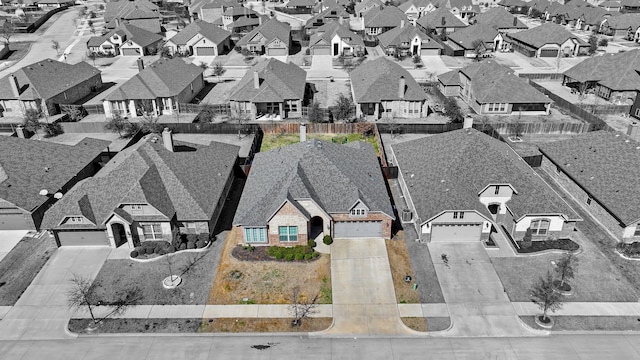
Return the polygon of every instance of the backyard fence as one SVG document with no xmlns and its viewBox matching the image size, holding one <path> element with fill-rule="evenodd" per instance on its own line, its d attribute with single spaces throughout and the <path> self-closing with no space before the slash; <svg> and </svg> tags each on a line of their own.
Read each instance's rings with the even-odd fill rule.
<svg viewBox="0 0 640 360">
<path fill-rule="evenodd" d="M 606 115 L 613 114 L 629 114 L 631 107 L 631 105 L 626 105 L 604 104 L 579 104 L 578 106 L 583 109 L 594 114 Z"/>
<path fill-rule="evenodd" d="M 518 76 L 524 78 L 528 79 L 531 81 L 539 81 L 543 80 L 552 81 L 560 81 L 562 80 L 564 75 L 561 73 L 519 73 Z"/>
<path fill-rule="evenodd" d="M 589 123 L 581 122 L 572 122 L 568 123 L 550 122 L 520 123 L 495 123 L 491 122 L 491 127 L 498 133 L 502 135 L 514 135 L 516 131 L 522 134 L 579 134 L 588 132 L 591 126 Z"/>
</svg>

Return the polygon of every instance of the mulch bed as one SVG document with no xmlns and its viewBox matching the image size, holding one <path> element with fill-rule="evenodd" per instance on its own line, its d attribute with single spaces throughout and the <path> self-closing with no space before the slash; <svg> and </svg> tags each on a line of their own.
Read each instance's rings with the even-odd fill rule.
<svg viewBox="0 0 640 360">
<path fill-rule="evenodd" d="M 320 258 L 320 257 L 313 258 L 309 260 L 296 260 L 288 261 L 284 259 L 277 259 L 274 257 L 268 255 L 267 252 L 269 247 L 267 246 L 253 247 L 253 250 L 246 249 L 242 246 L 235 246 L 232 251 L 233 257 L 241 261 L 267 261 L 290 262 L 311 262 L 316 260 Z"/>
<path fill-rule="evenodd" d="M 517 249 L 518 253 L 534 253 L 543 251 L 548 250 L 562 250 L 571 252 L 575 252 L 579 249 L 579 245 L 575 242 L 570 239 L 560 239 L 556 240 L 551 240 L 533 241 L 530 247 L 526 248 L 522 246 L 522 241 L 516 241 L 516 242 L 520 248 Z"/>
<path fill-rule="evenodd" d="M 128 319 L 120 318 L 110 318 L 102 321 L 94 331 L 89 332 L 85 329 L 93 322 L 91 319 L 70 319 L 68 326 L 69 330 L 74 333 L 85 334 L 110 333 L 198 333 L 202 319 L 198 318 L 174 318 L 170 319 L 156 318 L 132 318 Z"/>
</svg>

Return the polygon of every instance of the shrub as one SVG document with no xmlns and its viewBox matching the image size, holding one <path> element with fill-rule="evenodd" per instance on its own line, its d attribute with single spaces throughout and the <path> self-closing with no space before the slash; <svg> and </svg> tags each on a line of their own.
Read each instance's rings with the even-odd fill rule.
<svg viewBox="0 0 640 360">
<path fill-rule="evenodd" d="M 300 261 L 304 259 L 305 255 L 309 255 L 308 254 L 296 253 L 295 255 L 295 259 L 296 261 Z"/>
<path fill-rule="evenodd" d="M 167 254 L 167 250 L 163 248 L 159 248 L 159 251 L 158 248 L 156 248 L 157 251 L 155 252 L 159 255 L 163 255 Z"/>
<path fill-rule="evenodd" d="M 172 246 L 167 249 L 167 253 L 175 253 L 176 251 L 175 247 Z"/>
<path fill-rule="evenodd" d="M 285 260 L 288 261 L 293 261 L 294 259 L 294 254 L 292 253 L 287 253 L 285 256 Z"/>
<path fill-rule="evenodd" d="M 270 256 L 275 257 L 277 258 L 279 254 L 282 254 L 282 247 L 272 246 L 267 249 L 267 255 Z M 249 244 L 248 246 L 250 246 Z"/>
<path fill-rule="evenodd" d="M 178 249 L 181 250 L 185 250 L 187 248 L 187 244 L 185 243 L 180 243 Z"/>
<path fill-rule="evenodd" d="M 186 234 L 186 242 L 189 243 L 193 242 L 194 244 L 198 239 L 198 235 L 196 234 Z"/>
<path fill-rule="evenodd" d="M 326 245 L 331 245 L 333 241 L 332 237 L 329 235 L 325 235 L 323 238 L 323 243 Z"/>
<path fill-rule="evenodd" d="M 276 259 L 280 260 L 284 259 L 285 255 L 285 254 L 280 252 L 276 254 L 275 257 Z"/>
<path fill-rule="evenodd" d="M 140 253 L 136 250 L 133 250 L 130 255 L 133 258 L 137 258 L 139 254 Z"/>
<path fill-rule="evenodd" d="M 523 248 L 530 248 L 532 245 L 532 232 L 531 228 L 528 228 L 522 240 L 521 244 Z"/>
<path fill-rule="evenodd" d="M 305 51 L 305 55 L 310 55 L 310 50 L 308 47 Z"/>
<path fill-rule="evenodd" d="M 49 123 L 51 124 L 46 124 L 44 127 L 45 133 L 45 137 L 47 138 L 54 137 L 60 135 L 64 133 L 64 129 L 62 127 L 60 123 Z"/>
<path fill-rule="evenodd" d="M 197 240 L 204 242 L 206 246 L 211 240 L 209 234 L 203 233 L 200 234 L 198 234 L 197 238 L 199 239 Z"/>
<path fill-rule="evenodd" d="M 146 254 L 150 254 L 149 255 L 154 253 L 154 249 L 156 249 L 151 247 L 147 247 L 145 248 L 144 249 Z"/>
<path fill-rule="evenodd" d="M 159 254 L 160 254 L 160 252 L 164 249 L 160 246 L 156 246 L 154 249 L 154 253 Z"/>
<path fill-rule="evenodd" d="M 309 253 L 304 255 L 304 260 L 311 260 L 313 256 L 313 255 Z"/>
<path fill-rule="evenodd" d="M 187 249 L 195 249 L 196 247 L 196 246 L 195 242 L 188 242 L 186 246 Z"/>
<path fill-rule="evenodd" d="M 195 244 L 197 249 L 200 249 L 205 247 L 206 245 L 204 241 L 197 241 Z"/>
<path fill-rule="evenodd" d="M 307 246 L 311 248 L 315 248 L 317 245 L 315 241 L 316 240 L 310 239 L 309 238 L 307 245 Z"/>
<path fill-rule="evenodd" d="M 313 252 L 312 255 L 313 258 L 315 258 L 319 257 L 320 254 L 317 252 Z"/>
</svg>

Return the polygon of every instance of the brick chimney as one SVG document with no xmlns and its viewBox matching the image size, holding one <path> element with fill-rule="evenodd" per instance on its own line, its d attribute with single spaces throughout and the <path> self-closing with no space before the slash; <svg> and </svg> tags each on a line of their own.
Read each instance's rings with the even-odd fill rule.
<svg viewBox="0 0 640 360">
<path fill-rule="evenodd" d="M 17 78 L 12 74 L 9 75 L 9 80 L 12 91 L 14 96 L 17 98 L 20 96 L 20 92 L 19 90 L 20 86 L 19 86 Z"/>
<path fill-rule="evenodd" d="M 640 124 L 636 122 L 634 122 L 628 126 L 627 135 L 632 139 L 637 140 L 635 141 L 640 141 Z"/>
<path fill-rule="evenodd" d="M 138 58 L 137 61 L 138 70 L 140 71 L 144 70 L 144 62 L 142 58 Z"/>
<path fill-rule="evenodd" d="M 401 20 L 400 24 L 400 28 L 404 28 L 405 24 L 405 21 L 403 20 Z"/>
<path fill-rule="evenodd" d="M 166 149 L 172 152 L 174 151 L 173 141 L 172 132 L 169 128 L 164 128 L 162 135 L 163 142 Z"/>
<path fill-rule="evenodd" d="M 260 80 L 259 76 L 258 71 L 254 71 L 253 77 L 254 87 L 255 89 L 259 89 L 260 84 Z"/>
<path fill-rule="evenodd" d="M 398 95 L 398 96 L 400 99 L 404 99 L 406 82 L 404 76 L 401 76 L 399 80 Z"/>
</svg>

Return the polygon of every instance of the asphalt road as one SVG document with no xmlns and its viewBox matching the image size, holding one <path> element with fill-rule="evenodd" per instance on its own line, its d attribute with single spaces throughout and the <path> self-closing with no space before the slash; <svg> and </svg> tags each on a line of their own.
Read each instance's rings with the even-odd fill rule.
<svg viewBox="0 0 640 360">
<path fill-rule="evenodd" d="M 202 359 L 279 359 L 382 359 L 386 360 L 433 359 L 583 359 L 640 359 L 640 335 L 614 334 L 610 335 L 559 335 L 541 338 L 437 338 L 420 339 L 358 338 L 330 339 L 299 336 L 190 336 L 178 337 L 174 335 L 165 336 L 137 337 L 117 336 L 82 338 L 70 340 L 0 342 L 0 358 L 7 360 L 45 359 L 49 360 L 132 359 L 140 360 L 179 359 L 197 360 Z"/>
</svg>

